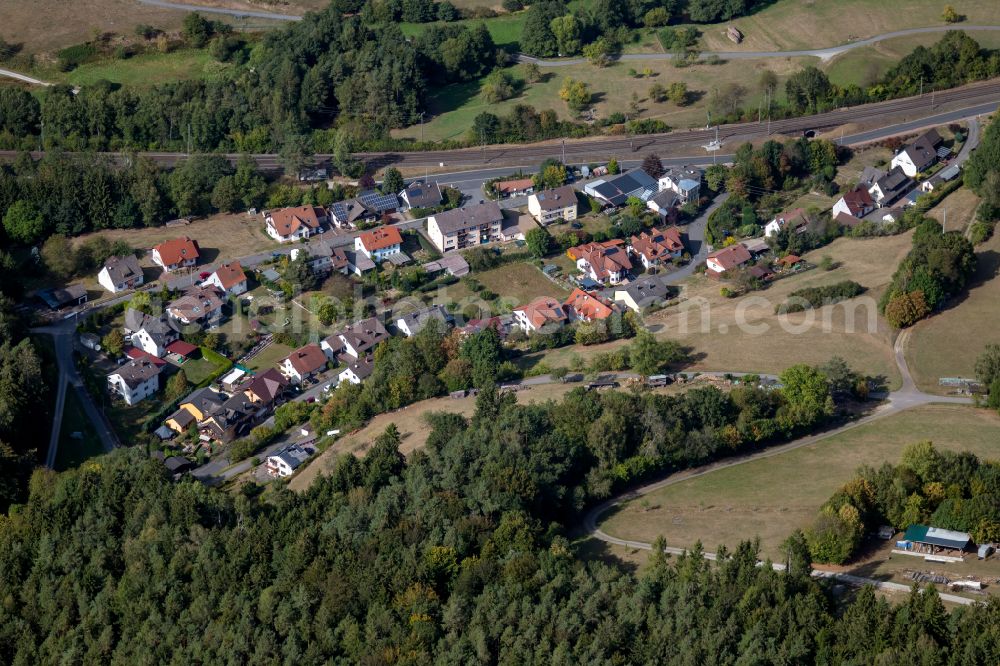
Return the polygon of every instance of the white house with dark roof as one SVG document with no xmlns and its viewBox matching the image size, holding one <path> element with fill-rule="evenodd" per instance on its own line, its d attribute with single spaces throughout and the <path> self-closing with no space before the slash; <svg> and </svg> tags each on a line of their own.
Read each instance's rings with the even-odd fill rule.
<svg viewBox="0 0 1000 666">
<path fill-rule="evenodd" d="M 443 329 L 447 329 L 452 325 L 453 317 L 440 305 L 436 305 L 407 314 L 401 317 L 397 318 L 396 323 L 397 328 L 408 337 L 412 337 L 421 331 L 427 324 L 430 320 L 436 320 L 441 323 Z"/>
<path fill-rule="evenodd" d="M 668 168 L 658 180 L 659 192 L 670 191 L 676 194 L 681 205 L 692 201 L 697 202 L 700 196 L 700 187 L 704 172 L 698 168 L 687 166 Z"/>
<path fill-rule="evenodd" d="M 914 178 L 920 172 L 924 171 L 935 164 L 938 159 L 938 148 L 944 142 L 936 130 L 931 129 L 906 146 L 893 157 L 890 163 L 891 168 L 899 168 L 907 177 Z"/>
<path fill-rule="evenodd" d="M 350 362 L 348 365 L 338 376 L 338 382 L 347 382 L 355 384 L 360 384 L 372 374 L 374 370 L 374 359 L 372 355 L 367 355 Z"/>
<path fill-rule="evenodd" d="M 307 460 L 311 453 L 297 444 L 291 444 L 280 449 L 267 457 L 266 462 L 266 468 L 269 474 L 278 477 L 288 477 Z"/>
<path fill-rule="evenodd" d="M 439 184 L 434 181 L 423 182 L 419 180 L 411 183 L 402 191 L 399 193 L 399 197 L 404 203 L 407 210 L 415 208 L 433 208 L 441 204 L 443 197 Z"/>
<path fill-rule="evenodd" d="M 528 200 L 528 212 L 541 224 L 546 225 L 561 219 L 567 221 L 576 220 L 578 212 L 578 205 L 576 191 L 571 185 L 565 185 L 560 187 L 531 194 Z"/>
<path fill-rule="evenodd" d="M 112 256 L 107 259 L 98 275 L 98 283 L 111 293 L 117 293 L 135 288 L 142 285 L 144 281 L 143 272 L 136 257 L 132 254 L 123 256 Z"/>
<path fill-rule="evenodd" d="M 107 376 L 109 390 L 123 399 L 127 404 L 131 406 L 156 393 L 159 389 L 159 375 L 162 368 L 147 358 L 135 359 L 121 366 Z"/>
<path fill-rule="evenodd" d="M 179 339 L 179 332 L 171 326 L 165 315 L 154 317 L 138 310 L 130 308 L 125 311 L 124 333 L 129 336 L 132 346 L 156 357 L 161 358 L 166 355 L 166 348 L 173 342 Z"/>
<path fill-rule="evenodd" d="M 378 344 L 388 339 L 390 335 L 380 320 L 376 317 L 372 317 L 353 324 L 342 331 L 332 335 L 323 340 L 320 345 L 327 357 L 332 359 L 341 354 L 347 354 L 357 359 L 372 352 Z"/>
</svg>

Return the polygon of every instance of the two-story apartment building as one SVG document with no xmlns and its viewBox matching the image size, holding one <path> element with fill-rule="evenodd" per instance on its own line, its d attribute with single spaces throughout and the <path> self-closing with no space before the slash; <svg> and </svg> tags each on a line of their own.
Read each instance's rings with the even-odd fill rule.
<svg viewBox="0 0 1000 666">
<path fill-rule="evenodd" d="M 575 220 L 578 214 L 576 190 L 570 185 L 565 185 L 561 187 L 534 193 L 528 198 L 528 212 L 541 224 L 546 225 L 561 219 L 567 221 Z"/>
<path fill-rule="evenodd" d="M 503 213 L 497 202 L 487 202 L 463 208 L 458 208 L 433 215 L 428 218 L 428 235 L 436 247 L 443 252 L 462 249 L 501 240 L 501 230 L 503 223 Z"/>
<path fill-rule="evenodd" d="M 98 275 L 98 281 L 100 285 L 112 293 L 117 293 L 141 286 L 144 281 L 143 272 L 136 257 L 132 254 L 124 256 L 112 256 L 107 259 Z"/>
</svg>

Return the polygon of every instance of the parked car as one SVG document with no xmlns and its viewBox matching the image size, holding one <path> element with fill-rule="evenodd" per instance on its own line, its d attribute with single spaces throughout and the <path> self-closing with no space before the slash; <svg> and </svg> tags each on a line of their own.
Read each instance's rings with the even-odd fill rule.
<svg viewBox="0 0 1000 666">
<path fill-rule="evenodd" d="M 199 273 L 199 279 L 204 280 L 205 280 L 212 274 L 208 271 L 204 271 Z"/>
</svg>

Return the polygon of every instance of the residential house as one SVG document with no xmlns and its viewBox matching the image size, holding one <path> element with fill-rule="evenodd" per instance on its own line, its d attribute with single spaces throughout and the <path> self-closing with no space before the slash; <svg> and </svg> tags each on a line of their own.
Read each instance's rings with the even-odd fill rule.
<svg viewBox="0 0 1000 666">
<path fill-rule="evenodd" d="M 867 188 L 863 185 L 859 185 L 845 193 L 834 205 L 832 209 L 832 215 L 835 219 L 839 213 L 845 213 L 860 219 L 864 217 L 875 209 L 875 204 L 873 199 Z"/>
<path fill-rule="evenodd" d="M 426 209 L 438 207 L 442 202 L 443 196 L 439 184 L 434 181 L 424 182 L 419 180 L 411 183 L 402 191 L 399 193 L 399 197 L 404 203 L 407 210 L 411 210 L 415 208 L 422 208 Z"/>
<path fill-rule="evenodd" d="M 662 190 L 655 195 L 646 202 L 648 208 L 659 216 L 662 220 L 669 221 L 676 219 L 677 215 L 677 211 L 680 204 L 680 199 L 677 193 L 671 190 Z"/>
<path fill-rule="evenodd" d="M 338 382 L 342 382 L 346 381 L 355 384 L 360 384 L 372 374 L 374 370 L 374 358 L 371 354 L 351 360 L 347 366 L 338 376 Z"/>
<path fill-rule="evenodd" d="M 167 314 L 175 321 L 183 325 L 197 324 L 210 326 L 216 324 L 222 317 L 223 299 L 224 293 L 214 286 L 201 286 L 191 288 L 180 297 L 169 303 L 166 309 Z"/>
<path fill-rule="evenodd" d="M 161 358 L 167 353 L 166 349 L 170 344 L 179 339 L 179 333 L 170 323 L 165 315 L 154 317 L 141 311 L 129 307 L 125 313 L 124 329 L 126 336 L 130 336 L 130 341 L 133 346 L 153 356 Z"/>
<path fill-rule="evenodd" d="M 162 367 L 147 358 L 128 361 L 107 376 L 109 390 L 123 399 L 127 405 L 134 405 L 157 392 L 159 388 L 159 375 Z"/>
<path fill-rule="evenodd" d="M 750 253 L 742 244 L 738 243 L 715 251 L 709 254 L 706 261 L 709 274 L 721 275 L 727 271 L 732 270 L 745 264 L 752 260 Z"/>
<path fill-rule="evenodd" d="M 649 231 L 643 231 L 637 236 L 632 236 L 628 248 L 629 252 L 638 257 L 642 264 L 647 270 L 652 267 L 661 265 L 662 262 L 674 258 L 678 258 L 684 253 L 684 246 L 679 229 L 675 225 L 661 230 L 654 229 Z"/>
<path fill-rule="evenodd" d="M 502 211 L 497 203 L 492 201 L 463 208 L 458 208 L 433 215 L 428 218 L 427 226 L 430 239 L 437 248 L 443 252 L 462 249 L 500 240 L 500 234 L 504 218 Z"/>
<path fill-rule="evenodd" d="M 348 229 L 356 229 L 358 225 L 363 222 L 367 223 L 377 221 L 378 215 L 367 207 L 358 199 L 351 199 L 332 204 L 330 207 L 330 214 L 332 222 L 339 228 Z"/>
<path fill-rule="evenodd" d="M 495 190 L 503 197 L 514 197 L 532 193 L 534 188 L 534 183 L 532 178 L 523 178 L 497 182 L 494 186 Z"/>
<path fill-rule="evenodd" d="M 776 236 L 781 230 L 790 225 L 797 233 L 803 233 L 807 230 L 809 222 L 809 218 L 804 208 L 797 208 L 792 210 L 783 212 L 779 214 L 773 219 L 765 225 L 764 234 L 766 238 Z"/>
<path fill-rule="evenodd" d="M 266 414 L 267 409 L 255 404 L 242 392 L 236 392 L 209 415 L 199 426 L 199 430 L 216 440 L 225 443 L 231 442 L 235 439 L 248 435 L 253 426 Z"/>
<path fill-rule="evenodd" d="M 505 314 L 483 319 L 472 319 L 463 327 L 459 331 L 464 336 L 473 335 L 488 328 L 494 329 L 498 334 L 501 339 L 505 339 L 516 324 L 514 314 Z"/>
<path fill-rule="evenodd" d="M 396 319 L 396 327 L 408 337 L 412 337 L 418 333 L 426 326 L 429 321 L 434 320 L 439 321 L 444 329 L 451 327 L 454 319 L 441 305 L 436 305 L 407 314 Z"/>
<path fill-rule="evenodd" d="M 532 194 L 528 200 L 528 211 L 540 224 L 546 225 L 559 220 L 571 221 L 577 219 L 578 205 L 576 191 L 571 185 L 565 185 L 558 188 L 547 190 Z"/>
<path fill-rule="evenodd" d="M 431 261 L 421 266 L 429 275 L 433 275 L 444 272 L 455 277 L 462 277 L 466 275 L 470 272 L 470 268 L 466 260 L 461 255 L 457 254 L 447 255 L 438 260 Z"/>
<path fill-rule="evenodd" d="M 315 273 L 325 275 L 336 272 L 346 275 L 353 271 L 346 250 L 340 247 L 333 247 L 327 242 L 314 242 L 309 245 L 308 249 L 295 248 L 290 251 L 290 259 L 295 262 L 303 251 L 308 257 L 308 265 L 311 271 Z"/>
<path fill-rule="evenodd" d="M 401 250 L 402 239 L 399 230 L 393 226 L 384 226 L 370 231 L 364 232 L 355 238 L 355 251 L 362 253 L 377 263 L 387 260 L 392 255 L 399 254 Z"/>
<path fill-rule="evenodd" d="M 248 287 L 247 278 L 239 262 L 235 261 L 220 265 L 202 284 L 202 286 L 213 286 L 220 290 L 227 297 L 237 296 L 246 292 Z"/>
<path fill-rule="evenodd" d="M 567 251 L 568 255 L 576 261 L 577 268 L 587 277 L 599 283 L 614 285 L 626 279 L 632 269 L 632 264 L 623 242 L 620 238 L 600 243 L 593 242 L 571 248 Z"/>
<path fill-rule="evenodd" d="M 526 333 L 531 333 L 542 330 L 548 331 L 568 323 L 568 317 L 561 303 L 552 297 L 542 296 L 525 305 L 513 309 L 514 323 Z"/>
<path fill-rule="evenodd" d="M 165 423 L 170 429 L 182 434 L 193 424 L 198 424 L 207 419 L 209 415 L 219 409 L 226 400 L 226 396 L 208 387 L 205 387 L 194 391 L 182 400 L 177 410 L 167 418 Z"/>
<path fill-rule="evenodd" d="M 346 354 L 357 360 L 375 350 L 378 344 L 388 339 L 390 335 L 381 321 L 377 317 L 372 317 L 348 326 L 343 331 L 330 336 L 323 340 L 320 346 L 328 358 L 333 359 L 342 354 Z"/>
<path fill-rule="evenodd" d="M 256 405 L 269 409 L 273 407 L 283 396 L 290 384 L 289 380 L 276 369 L 270 368 L 257 375 L 239 388 Z"/>
<path fill-rule="evenodd" d="M 384 194 L 376 190 L 366 190 L 359 192 L 357 199 L 370 211 L 377 217 L 380 218 L 387 214 L 396 212 L 399 207 L 399 199 L 395 193 Z"/>
<path fill-rule="evenodd" d="M 281 362 L 280 370 L 285 376 L 294 383 L 300 383 L 323 370 L 327 363 L 327 358 L 320 346 L 315 344 L 308 344 L 294 351 Z"/>
<path fill-rule="evenodd" d="M 891 168 L 899 168 L 907 177 L 914 178 L 920 172 L 924 171 L 935 164 L 938 159 L 938 148 L 944 142 L 936 130 L 931 129 L 906 146 L 892 158 L 890 164 Z"/>
<path fill-rule="evenodd" d="M 673 288 L 669 286 L 661 276 L 648 276 L 614 288 L 613 295 L 613 300 L 636 312 L 640 312 L 647 307 L 659 305 L 671 298 L 674 292 Z"/>
<path fill-rule="evenodd" d="M 130 254 L 123 256 L 112 256 L 107 259 L 98 275 L 98 281 L 101 286 L 112 293 L 117 293 L 135 288 L 143 284 L 144 280 L 143 272 L 136 257 Z"/>
<path fill-rule="evenodd" d="M 659 192 L 670 191 L 676 194 L 682 206 L 690 202 L 697 202 L 700 198 L 700 188 L 704 173 L 701 169 L 687 166 L 668 168 L 658 180 Z"/>
<path fill-rule="evenodd" d="M 347 260 L 349 271 L 359 276 L 376 269 L 376 263 L 362 252 L 350 249 L 344 250 L 344 254 Z"/>
<path fill-rule="evenodd" d="M 659 192 L 659 184 L 641 168 L 636 168 L 627 172 L 606 178 L 593 181 L 585 186 L 585 192 L 607 206 L 617 208 L 625 205 L 630 197 L 634 197 L 646 203 Z"/>
<path fill-rule="evenodd" d="M 932 192 L 938 187 L 957 178 L 961 171 L 961 166 L 954 164 L 943 169 L 929 179 L 922 182 L 921 189 L 923 193 Z"/>
<path fill-rule="evenodd" d="M 888 207 L 905 195 L 913 187 L 913 181 L 898 167 L 894 167 L 884 176 L 875 182 L 868 191 L 876 203 L 881 207 Z"/>
<path fill-rule="evenodd" d="M 564 309 L 570 319 L 587 322 L 606 319 L 617 311 L 617 306 L 611 301 L 594 292 L 587 292 L 577 287 L 563 304 Z"/>
<path fill-rule="evenodd" d="M 300 206 L 273 210 L 264 212 L 266 234 L 279 242 L 295 242 L 307 239 L 312 235 L 321 232 L 323 226 L 328 220 L 327 212 L 322 208 L 313 206 Z"/>
<path fill-rule="evenodd" d="M 164 271 L 168 273 L 196 265 L 199 257 L 199 251 L 197 242 L 187 237 L 167 240 L 152 249 L 152 259 L 154 263 L 162 267 Z"/>
<path fill-rule="evenodd" d="M 266 468 L 269 474 L 278 477 L 288 477 L 307 460 L 311 453 L 297 444 L 290 444 L 280 449 L 267 457 L 266 462 Z"/>
</svg>

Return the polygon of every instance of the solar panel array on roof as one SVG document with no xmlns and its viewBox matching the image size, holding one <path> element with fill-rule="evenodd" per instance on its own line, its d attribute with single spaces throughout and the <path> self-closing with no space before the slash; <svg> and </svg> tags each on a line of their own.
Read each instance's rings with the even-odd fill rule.
<svg viewBox="0 0 1000 666">
<path fill-rule="evenodd" d="M 396 194 L 385 194 L 372 190 L 368 190 L 359 194 L 358 199 L 369 209 L 379 213 L 394 211 L 399 207 L 398 199 Z"/>
</svg>

